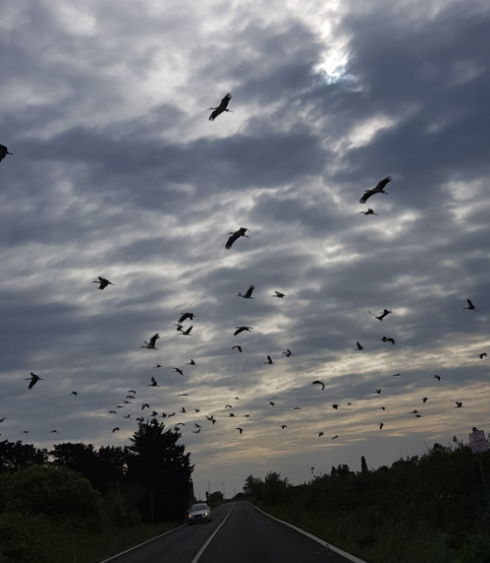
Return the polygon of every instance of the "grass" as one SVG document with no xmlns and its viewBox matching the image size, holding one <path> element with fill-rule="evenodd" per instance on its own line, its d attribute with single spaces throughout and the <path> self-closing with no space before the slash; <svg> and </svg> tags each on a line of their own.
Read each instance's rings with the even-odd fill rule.
<svg viewBox="0 0 490 563">
<path fill-rule="evenodd" d="M 75 522 L 62 522 L 58 525 L 54 524 L 44 516 L 30 516 L 19 514 L 1 514 L 0 519 L 0 563 L 98 563 L 119 553 L 175 528 L 182 525 L 182 521 L 120 527 L 106 527 L 102 529 L 92 529 L 82 526 Z"/>
</svg>

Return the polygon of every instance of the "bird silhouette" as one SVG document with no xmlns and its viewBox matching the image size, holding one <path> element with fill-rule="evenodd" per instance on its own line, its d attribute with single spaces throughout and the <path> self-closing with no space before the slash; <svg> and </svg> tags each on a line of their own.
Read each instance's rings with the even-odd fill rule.
<svg viewBox="0 0 490 563">
<path fill-rule="evenodd" d="M 114 284 L 108 280 L 100 276 L 98 276 L 98 280 L 93 281 L 92 283 L 96 283 L 99 284 L 98 290 L 103 290 L 109 285 L 116 285 Z"/>
<path fill-rule="evenodd" d="M 332 407 L 334 410 L 338 410 L 339 405 L 337 404 L 333 404 Z"/>
<path fill-rule="evenodd" d="M 376 187 L 370 190 L 365 190 L 364 194 L 358 203 L 365 204 L 370 197 L 376 194 L 380 193 L 387 194 L 384 190 L 385 186 L 393 179 L 389 176 L 379 182 Z"/>
<path fill-rule="evenodd" d="M 320 437 L 324 436 L 324 432 L 320 432 L 318 435 L 318 437 Z"/>
<path fill-rule="evenodd" d="M 274 406 L 275 406 L 275 403 L 271 401 L 269 401 L 269 405 Z"/>
<path fill-rule="evenodd" d="M 156 380 L 152 375 L 151 380 L 151 384 L 146 385 L 149 386 L 158 386 L 159 388 L 159 385 L 158 385 Z"/>
<path fill-rule="evenodd" d="M 242 350 L 242 347 L 238 345 L 236 345 L 232 347 L 232 351 L 234 349 L 238 349 L 238 350 L 241 354 Z"/>
<path fill-rule="evenodd" d="M 163 366 L 161 364 L 157 364 L 153 367 L 156 368 L 160 368 Z"/>
<path fill-rule="evenodd" d="M 322 387 L 322 391 L 324 390 L 325 386 L 325 385 L 322 381 L 318 380 L 314 380 L 316 381 L 312 382 L 312 385 L 321 385 Z"/>
<path fill-rule="evenodd" d="M 199 429 L 195 431 L 190 431 L 193 433 L 197 433 L 195 434 L 200 433 L 201 429 L 200 427 Z"/>
<path fill-rule="evenodd" d="M 456 407 L 454 408 L 461 408 L 463 404 L 464 403 L 460 402 L 456 401 Z"/>
<path fill-rule="evenodd" d="M 118 427 L 116 427 L 112 430 L 112 434 L 113 433 L 120 430 L 120 428 Z"/>
<path fill-rule="evenodd" d="M 283 299 L 286 298 L 286 295 L 283 293 L 276 290 L 275 289 L 275 294 L 271 296 Z"/>
<path fill-rule="evenodd" d="M 393 338 L 390 338 L 383 336 L 381 340 L 381 341 L 385 343 L 387 342 L 391 342 L 393 346 L 396 342 L 395 341 Z"/>
<path fill-rule="evenodd" d="M 13 153 L 10 153 L 5 145 L 1 144 L 0 145 L 0 163 L 6 156 L 7 155 L 13 155 Z"/>
<path fill-rule="evenodd" d="M 238 327 L 234 327 L 238 330 L 235 330 L 234 335 L 235 336 L 241 333 L 242 332 L 246 331 L 250 332 L 252 331 L 252 327 L 242 326 Z"/>
<path fill-rule="evenodd" d="M 183 323 L 186 319 L 190 319 L 192 321 L 196 315 L 194 313 L 186 312 L 185 313 L 181 313 L 181 317 L 179 318 L 178 323 L 179 324 Z"/>
<path fill-rule="evenodd" d="M 243 429 L 239 427 L 238 427 L 234 429 L 239 430 L 240 435 L 241 434 L 243 433 Z"/>
<path fill-rule="evenodd" d="M 113 410 L 109 410 L 111 411 L 107 411 L 112 414 L 117 414 L 117 411 Z"/>
<path fill-rule="evenodd" d="M 264 362 L 264 364 L 273 364 L 273 362 L 270 356 L 268 354 L 267 358 L 267 362 Z"/>
<path fill-rule="evenodd" d="M 293 355 L 290 349 L 289 348 L 284 352 L 282 353 L 287 357 L 289 357 Z"/>
<path fill-rule="evenodd" d="M 480 354 L 479 355 L 480 359 L 484 359 L 482 358 L 487 357 L 487 353 L 482 353 Z"/>
<path fill-rule="evenodd" d="M 287 425 L 281 425 L 281 429 L 283 429 L 287 428 Z"/>
<path fill-rule="evenodd" d="M 245 294 L 243 294 L 240 292 L 236 295 L 246 299 L 254 299 L 252 296 L 253 290 L 254 292 L 255 286 L 253 285 L 251 285 L 248 289 Z"/>
<path fill-rule="evenodd" d="M 28 386 L 28 389 L 32 389 L 36 383 L 40 380 L 42 380 L 44 379 L 32 372 L 30 372 L 30 378 L 26 378 L 25 380 L 29 380 L 30 382 Z"/>
<path fill-rule="evenodd" d="M 385 406 L 381 406 L 380 408 L 379 406 L 379 409 L 385 411 L 386 410 Z"/>
<path fill-rule="evenodd" d="M 189 325 L 191 326 L 185 330 L 180 331 L 180 333 L 181 335 L 190 336 L 190 332 L 192 331 L 193 327 L 193 325 Z"/>
<path fill-rule="evenodd" d="M 425 397 L 421 399 L 423 403 L 426 403 L 428 399 L 429 398 Z"/>
<path fill-rule="evenodd" d="M 174 373 L 178 373 L 183 376 L 184 376 L 184 374 L 182 370 L 180 368 L 174 367 L 173 370 L 174 368 Z"/>
<path fill-rule="evenodd" d="M 356 342 L 357 350 L 364 350 L 364 347 L 358 342 Z"/>
<path fill-rule="evenodd" d="M 338 438 L 338 435 L 334 435 L 336 436 L 332 437 L 332 441 L 333 440 Z"/>
<path fill-rule="evenodd" d="M 373 209 L 369 208 L 368 209 L 367 211 L 363 211 L 359 213 L 363 214 L 367 216 L 368 215 L 376 215 L 376 216 L 379 214 L 374 213 Z"/>
<path fill-rule="evenodd" d="M 145 410 L 143 409 L 148 408 L 151 406 L 147 403 L 146 403 L 142 405 L 141 410 Z"/>
<path fill-rule="evenodd" d="M 385 425 L 383 424 L 385 423 L 380 423 L 379 426 L 380 431 L 383 427 Z"/>
<path fill-rule="evenodd" d="M 436 374 L 436 375 L 433 376 L 433 378 L 438 380 L 439 382 L 442 378 L 441 376 Z"/>
<path fill-rule="evenodd" d="M 385 317 L 393 311 L 385 309 L 378 315 L 376 315 L 372 313 L 369 311 L 368 312 L 378 320 L 379 320 L 382 322 Z"/>
<path fill-rule="evenodd" d="M 59 432 L 55 429 L 53 430 L 52 430 L 48 433 L 55 433 L 59 434 Z"/>
<path fill-rule="evenodd" d="M 402 375 L 399 373 L 396 374 L 392 374 L 393 377 L 400 376 Z"/>
<path fill-rule="evenodd" d="M 248 235 L 244 234 L 249 230 L 246 228 L 240 227 L 237 231 L 229 233 L 227 233 L 231 235 L 228 239 L 225 246 L 226 249 L 230 249 L 234 243 L 238 238 L 243 237 L 248 238 Z"/>
<path fill-rule="evenodd" d="M 464 307 L 463 309 L 465 309 L 477 311 L 476 307 L 474 305 L 470 299 L 467 299 L 468 307 Z"/>
<path fill-rule="evenodd" d="M 379 394 L 381 394 L 381 389 L 376 389 L 376 393 Z"/>
<path fill-rule="evenodd" d="M 78 394 L 78 392 L 74 391 L 73 391 L 69 394 L 72 395 L 77 396 Z"/>
<path fill-rule="evenodd" d="M 192 365 L 197 366 L 197 365 L 193 359 L 190 359 L 190 362 L 185 365 Z"/>
<path fill-rule="evenodd" d="M 157 348 L 155 346 L 156 340 L 160 338 L 158 333 L 151 338 L 149 343 L 145 341 L 145 344 L 140 348 L 144 348 L 157 350 Z"/>
<path fill-rule="evenodd" d="M 227 109 L 229 103 L 232 97 L 228 92 L 217 107 L 210 108 L 208 109 L 213 110 L 209 118 L 210 121 L 213 121 L 220 115 L 224 112 L 232 112 L 232 110 Z"/>
</svg>

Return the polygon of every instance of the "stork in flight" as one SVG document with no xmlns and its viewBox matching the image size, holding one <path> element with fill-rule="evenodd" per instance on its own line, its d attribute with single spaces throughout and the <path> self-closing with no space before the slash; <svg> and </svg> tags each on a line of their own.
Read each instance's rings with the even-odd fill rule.
<svg viewBox="0 0 490 563">
<path fill-rule="evenodd" d="M 185 313 L 181 313 L 181 316 L 178 321 L 179 324 L 183 323 L 186 319 L 190 319 L 192 321 L 196 315 L 194 313 L 186 312 Z M 179 328 L 176 330 L 180 330 Z"/>
<path fill-rule="evenodd" d="M 479 354 L 480 359 L 484 359 L 482 358 L 487 357 L 487 353 L 484 352 L 484 353 Z"/>
<path fill-rule="evenodd" d="M 180 331 L 181 336 L 182 335 L 188 336 L 192 335 L 189 333 L 192 331 L 193 327 L 193 325 L 190 325 L 190 326 L 187 330 L 183 331 L 184 330 Z"/>
<path fill-rule="evenodd" d="M 239 427 L 234 429 L 239 430 L 239 433 L 242 434 L 243 430 L 244 429 Z"/>
<path fill-rule="evenodd" d="M 249 230 L 246 228 L 241 227 L 237 230 L 238 231 L 227 233 L 231 235 L 228 239 L 226 244 L 225 247 L 226 249 L 230 249 L 236 240 L 242 236 L 248 238 L 248 235 L 244 234 Z"/>
<path fill-rule="evenodd" d="M 254 299 L 252 296 L 253 290 L 254 292 L 255 286 L 253 285 L 251 285 L 248 289 L 245 294 L 243 294 L 240 292 L 236 295 L 247 299 Z"/>
<path fill-rule="evenodd" d="M 105 289 L 108 285 L 116 285 L 114 284 L 108 280 L 100 276 L 98 276 L 98 280 L 95 280 L 91 283 L 95 283 L 99 284 L 99 285 L 98 289 L 101 290 Z"/>
<path fill-rule="evenodd" d="M 377 316 L 369 311 L 367 312 L 374 316 L 377 320 L 383 321 L 383 319 L 389 314 L 393 312 L 390 310 L 384 309 L 382 313 L 381 313 Z"/>
<path fill-rule="evenodd" d="M 316 380 L 313 383 L 312 381 L 312 385 L 321 385 L 322 387 L 322 391 L 324 390 L 325 386 L 325 385 L 322 381 Z"/>
<path fill-rule="evenodd" d="M 275 291 L 275 295 L 271 295 L 274 297 L 280 298 L 282 299 L 286 298 L 286 295 L 283 293 L 276 290 Z"/>
<path fill-rule="evenodd" d="M 236 345 L 232 347 L 232 350 L 236 348 L 241 354 L 242 350 L 242 347 L 238 345 Z"/>
<path fill-rule="evenodd" d="M 477 311 L 476 307 L 474 305 L 470 299 L 467 299 L 468 307 L 464 307 L 463 309 L 465 309 Z"/>
<path fill-rule="evenodd" d="M 377 215 L 375 216 L 379 215 L 377 214 L 372 210 L 374 209 L 369 208 L 367 209 L 369 210 L 360 212 L 361 214 L 368 215 Z"/>
<path fill-rule="evenodd" d="M 146 385 L 149 386 L 158 386 L 159 388 L 159 385 L 158 385 L 156 380 L 152 375 L 151 380 L 151 384 Z"/>
<path fill-rule="evenodd" d="M 232 112 L 232 110 L 227 109 L 227 107 L 232 97 L 231 94 L 227 93 L 225 97 L 221 100 L 220 105 L 217 107 L 208 108 L 213 111 L 209 118 L 210 121 L 214 121 L 216 117 L 220 115 L 224 112 Z"/>
<path fill-rule="evenodd" d="M 383 336 L 381 340 L 381 341 L 385 343 L 387 342 L 391 342 L 393 346 L 396 342 L 395 341 L 393 338 L 388 338 L 385 336 Z"/>
<path fill-rule="evenodd" d="M 293 355 L 290 349 L 289 348 L 284 352 L 282 353 L 287 357 L 289 357 Z"/>
<path fill-rule="evenodd" d="M 264 364 L 273 364 L 272 357 L 271 359 L 270 355 L 267 355 L 267 362 L 264 362 Z"/>
<path fill-rule="evenodd" d="M 141 348 L 144 348 L 156 350 L 158 349 L 155 347 L 156 340 L 160 338 L 158 333 L 151 338 L 149 343 L 145 341 L 145 345 L 141 346 Z"/>
<path fill-rule="evenodd" d="M 37 382 L 38 381 L 43 379 L 39 376 L 32 372 L 30 372 L 31 377 L 30 378 L 26 378 L 25 380 L 29 380 L 30 382 L 28 386 L 28 389 L 32 389 Z"/>
<path fill-rule="evenodd" d="M 365 348 L 358 342 L 356 342 L 357 348 L 357 350 L 362 350 Z"/>
<path fill-rule="evenodd" d="M 184 376 L 184 374 L 182 370 L 180 368 L 174 367 L 173 370 L 174 368 L 174 373 L 178 373 L 183 376 Z"/>
<path fill-rule="evenodd" d="M 387 194 L 384 190 L 385 186 L 393 179 L 389 176 L 379 182 L 376 187 L 370 190 L 366 190 L 364 194 L 358 203 L 365 204 L 370 197 L 376 194 L 380 193 Z"/>
<path fill-rule="evenodd" d="M 11 155 L 13 154 L 9 152 L 6 146 L 0 144 L 0 163 L 4 159 L 6 155 Z"/>
<path fill-rule="evenodd" d="M 191 358 L 189 363 L 185 364 L 188 365 L 192 365 L 197 366 L 197 365 L 193 359 Z"/>
<path fill-rule="evenodd" d="M 239 327 L 236 327 L 237 330 L 234 332 L 234 336 L 238 335 L 239 334 L 244 331 L 252 332 L 252 327 L 242 326 Z"/>
</svg>

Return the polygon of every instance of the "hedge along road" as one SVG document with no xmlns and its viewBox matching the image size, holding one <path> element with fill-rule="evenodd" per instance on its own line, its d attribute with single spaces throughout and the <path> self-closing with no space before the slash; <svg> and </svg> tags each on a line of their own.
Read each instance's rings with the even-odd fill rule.
<svg viewBox="0 0 490 563">
<path fill-rule="evenodd" d="M 183 526 L 103 562 L 112 563 L 260 563 L 264 562 L 299 563 L 366 563 L 360 559 L 327 545 L 324 541 L 309 535 L 266 515 L 247 502 L 239 502 L 220 506 L 212 512 L 213 523 L 188 526 Z"/>
</svg>

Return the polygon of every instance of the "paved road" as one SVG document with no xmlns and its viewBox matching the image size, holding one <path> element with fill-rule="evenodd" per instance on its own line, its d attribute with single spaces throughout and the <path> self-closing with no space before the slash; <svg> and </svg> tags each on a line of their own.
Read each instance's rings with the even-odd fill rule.
<svg viewBox="0 0 490 563">
<path fill-rule="evenodd" d="M 221 506 L 212 512 L 213 519 L 212 523 L 192 526 L 185 526 L 109 560 L 112 563 L 291 563 L 351 563 L 357 559 L 344 557 L 301 533 L 265 515 L 246 502 L 240 502 Z"/>
</svg>

